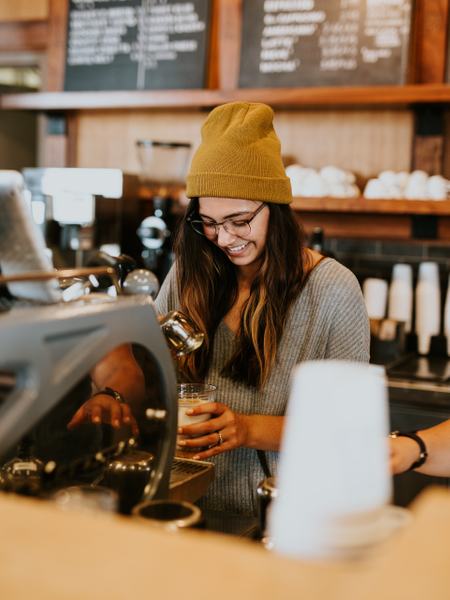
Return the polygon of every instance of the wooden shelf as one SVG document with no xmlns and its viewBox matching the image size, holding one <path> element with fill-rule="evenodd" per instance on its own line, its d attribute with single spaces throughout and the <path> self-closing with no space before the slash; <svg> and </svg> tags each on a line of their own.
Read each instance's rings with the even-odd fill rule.
<svg viewBox="0 0 450 600">
<path fill-rule="evenodd" d="M 338 213 L 400 215 L 425 215 L 450 216 L 450 200 L 443 201 L 421 200 L 409 200 L 367 199 L 361 196 L 357 198 L 305 197 L 295 197 L 291 205 L 293 210 L 306 213 Z M 154 192 L 147 186 L 141 183 L 138 177 L 127 174 L 125 178 L 126 184 L 126 196 L 137 197 L 143 200 L 151 200 Z M 184 188 L 180 186 L 173 189 L 175 196 L 183 192 Z M 180 205 L 182 213 L 185 207 Z"/>
<path fill-rule="evenodd" d="M 352 198 L 310 198 L 296 197 L 291 205 L 293 209 L 300 212 L 355 213 L 367 213 L 407 215 L 433 215 L 450 216 L 450 200 L 442 201 L 420 200 L 378 200 L 366 199 L 362 197 L 354 199 Z"/>
<path fill-rule="evenodd" d="M 46 92 L 0 95 L 0 108 L 6 109 L 47 110 L 72 110 L 150 108 L 191 108 L 212 107 L 225 102 L 236 100 L 261 101 L 274 106 L 315 108 L 316 107 L 408 105 L 418 103 L 441 103 L 450 102 L 450 84 L 418 84 L 416 85 L 355 87 L 311 88 L 246 89 L 217 90 L 212 89 L 190 90 L 123 91 L 89 92 Z"/>
</svg>

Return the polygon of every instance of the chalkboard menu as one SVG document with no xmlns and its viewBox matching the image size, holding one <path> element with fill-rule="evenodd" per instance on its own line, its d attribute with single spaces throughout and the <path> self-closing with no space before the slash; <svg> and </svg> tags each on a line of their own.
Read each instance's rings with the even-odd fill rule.
<svg viewBox="0 0 450 600">
<path fill-rule="evenodd" d="M 407 75 L 412 4 L 414 0 L 243 0 L 243 24 L 241 54 L 240 87 L 301 87 L 318 86 L 391 85 L 404 83 Z"/>
<path fill-rule="evenodd" d="M 211 0 L 70 0 L 69 8 L 65 79 L 65 91 L 94 90 L 128 90 L 202 88 L 205 84 L 211 5 Z"/>
</svg>

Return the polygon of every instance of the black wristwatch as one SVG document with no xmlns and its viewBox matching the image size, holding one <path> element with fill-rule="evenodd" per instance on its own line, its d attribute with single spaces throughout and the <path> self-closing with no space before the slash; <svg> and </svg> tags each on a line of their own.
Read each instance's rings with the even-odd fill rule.
<svg viewBox="0 0 450 600">
<path fill-rule="evenodd" d="M 125 400 L 121 393 L 109 387 L 106 387 L 102 389 L 93 394 L 93 396 L 102 395 L 107 395 L 113 398 L 120 403 L 125 403 Z"/>
<path fill-rule="evenodd" d="M 418 435 L 416 431 L 407 432 L 394 431 L 390 433 L 390 437 L 395 438 L 402 437 L 406 437 L 411 439 L 415 441 L 419 445 L 420 451 L 419 458 L 409 467 L 408 472 L 416 469 L 423 465 L 426 461 L 428 456 L 428 452 L 425 443 L 422 438 Z"/>
</svg>

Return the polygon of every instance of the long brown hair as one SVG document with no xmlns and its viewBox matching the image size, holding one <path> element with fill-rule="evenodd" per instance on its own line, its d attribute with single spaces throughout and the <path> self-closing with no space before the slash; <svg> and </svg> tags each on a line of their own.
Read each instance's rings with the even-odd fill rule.
<svg viewBox="0 0 450 600">
<path fill-rule="evenodd" d="M 267 238 L 259 271 L 252 283 L 249 297 L 243 306 L 235 353 L 224 367 L 222 373 L 233 380 L 254 387 L 260 387 L 266 382 L 275 363 L 277 350 L 282 336 L 290 307 L 300 292 L 305 276 L 303 244 L 303 233 L 289 206 L 278 204 L 268 204 L 270 212 Z M 205 342 L 200 349 L 184 358 L 179 365 L 184 376 L 193 381 L 203 380 L 209 367 L 216 330 L 221 321 L 230 310 L 237 298 L 238 286 L 236 269 L 224 252 L 205 237 L 195 233 L 185 218 L 180 225 L 175 243 L 175 251 L 177 262 L 177 282 L 181 308 L 205 334 Z M 198 215 L 198 199 L 193 198 L 187 208 L 186 215 Z"/>
</svg>

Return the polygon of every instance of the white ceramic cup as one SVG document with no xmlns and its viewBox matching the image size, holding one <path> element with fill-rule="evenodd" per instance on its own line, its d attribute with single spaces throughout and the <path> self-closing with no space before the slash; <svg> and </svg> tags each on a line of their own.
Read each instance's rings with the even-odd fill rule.
<svg viewBox="0 0 450 600">
<path fill-rule="evenodd" d="M 388 289 L 387 281 L 383 279 L 373 278 L 367 278 L 363 284 L 363 294 L 369 319 L 384 319 L 386 312 Z"/>
<path fill-rule="evenodd" d="M 202 404 L 214 401 L 217 387 L 213 385 L 205 383 L 181 383 L 177 385 L 178 407 L 178 426 L 181 427 L 203 422 L 207 420 L 211 417 L 211 413 L 207 413 L 196 415 L 188 415 L 187 411 Z M 177 442 L 189 436 L 184 435 L 177 435 Z"/>
</svg>

